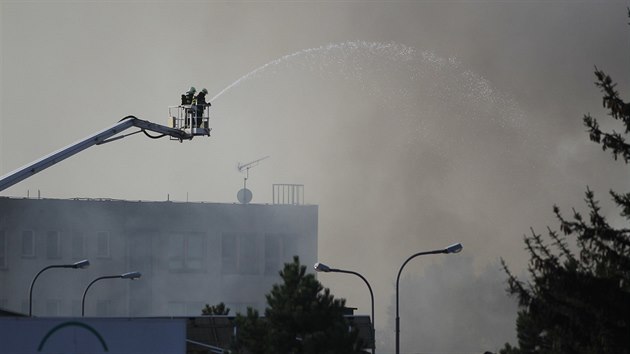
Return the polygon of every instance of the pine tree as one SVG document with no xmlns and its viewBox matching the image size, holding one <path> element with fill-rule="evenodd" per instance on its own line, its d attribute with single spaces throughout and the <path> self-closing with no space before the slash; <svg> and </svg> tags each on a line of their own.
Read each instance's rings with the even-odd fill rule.
<svg viewBox="0 0 630 354">
<path fill-rule="evenodd" d="M 236 320 L 238 332 L 234 351 L 246 353 L 354 353 L 360 352 L 360 344 L 356 330 L 351 329 L 350 325 L 343 315 L 345 303 L 344 299 L 335 299 L 328 289 L 324 289 L 313 274 L 306 274 L 306 266 L 300 265 L 299 259 L 296 255 L 292 263 L 286 263 L 280 274 L 283 283 L 274 285 L 270 293 L 266 295 L 268 306 L 265 311 L 265 317 L 261 318 L 257 311 L 250 308 L 245 316 L 238 314 Z"/>
<path fill-rule="evenodd" d="M 525 244 L 530 255 L 529 270 L 531 281 L 523 282 L 512 275 L 504 262 L 504 268 L 508 274 L 509 292 L 518 297 L 521 308 L 517 320 L 517 332 L 519 347 L 506 346 L 501 353 L 630 353 L 630 265 L 630 229 L 612 227 L 602 214 L 592 191 L 587 188 L 585 201 L 590 212 L 587 219 L 574 210 L 571 220 L 564 218 L 558 207 L 554 205 L 554 212 L 560 224 L 560 233 L 549 229 L 547 240 L 532 230 L 530 235 L 525 237 Z M 624 126 L 624 133 L 602 131 L 597 120 L 588 114 L 583 117 L 583 122 L 588 130 L 590 140 L 599 144 L 604 151 L 610 150 L 615 160 L 621 157 L 626 164 L 630 161 L 630 145 L 625 141 L 630 129 L 630 105 L 622 100 L 611 77 L 595 67 L 596 84 L 603 94 L 602 102 L 609 115 Z M 613 201 L 621 209 L 620 216 L 630 220 L 630 193 L 622 194 L 610 191 Z M 569 244 L 573 240 L 578 250 L 577 254 L 571 252 Z"/>
<path fill-rule="evenodd" d="M 549 229 L 546 238 L 532 230 L 530 235 L 523 238 L 530 257 L 528 269 L 531 280 L 522 282 L 512 274 L 503 260 L 503 266 L 508 275 L 509 292 L 518 298 L 521 309 L 518 314 L 517 323 L 518 348 L 507 345 L 500 353 L 507 354 L 530 353 L 630 353 L 630 229 L 612 227 L 602 214 L 593 192 L 587 187 L 585 200 L 589 213 L 588 218 L 573 210 L 571 219 L 564 217 L 558 207 L 554 205 L 554 212 L 560 224 L 560 232 Z M 603 104 L 611 117 L 624 125 L 625 133 L 601 131 L 597 120 L 588 114 L 583 117 L 583 123 L 588 128 L 590 140 L 601 145 L 603 150 L 610 150 L 616 161 L 621 156 L 626 164 L 630 161 L 630 147 L 625 138 L 630 132 L 630 105 L 621 99 L 612 79 L 600 69 L 595 68 L 596 85 L 603 92 Z M 622 194 L 610 191 L 613 201 L 621 210 L 620 215 L 630 221 L 630 193 Z M 571 251 L 570 243 L 577 248 L 577 252 Z"/>
<path fill-rule="evenodd" d="M 237 353 L 263 354 L 268 352 L 267 347 L 268 334 L 264 319 L 260 318 L 258 311 L 249 307 L 245 316 L 239 313 L 236 314 L 235 322 L 238 329 L 237 331 L 237 335 L 232 346 L 232 352 Z"/>
<path fill-rule="evenodd" d="M 224 316 L 229 315 L 230 309 L 231 308 L 226 307 L 224 303 L 220 302 L 219 304 L 211 306 L 208 304 L 204 305 L 206 306 L 202 309 L 202 315 L 222 315 Z"/>
</svg>

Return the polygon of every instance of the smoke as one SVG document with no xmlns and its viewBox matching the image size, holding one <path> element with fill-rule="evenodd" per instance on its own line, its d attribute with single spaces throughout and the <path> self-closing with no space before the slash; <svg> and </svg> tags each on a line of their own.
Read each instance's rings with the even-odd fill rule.
<svg viewBox="0 0 630 354">
<path fill-rule="evenodd" d="M 394 295 L 393 284 L 400 262 L 414 252 L 441 248 L 456 241 L 464 244 L 463 254 L 416 259 L 407 266 L 405 282 L 413 289 L 414 277 L 425 271 L 422 285 L 455 267 L 469 279 L 490 278 L 499 283 L 503 275 L 486 270 L 497 268 L 497 258 L 503 256 L 514 270 L 526 265 L 521 238 L 531 225 L 538 229 L 555 224 L 550 208 L 555 202 L 564 209 L 581 206 L 582 192 L 587 183 L 601 196 L 609 187 L 628 186 L 623 172 L 588 141 L 579 120 L 583 113 L 598 110 L 600 103 L 591 72 L 595 63 L 620 78 L 628 53 L 623 5 L 603 4 L 461 2 L 449 3 L 318 3 L 280 4 L 229 3 L 139 4 L 42 5 L 2 4 L 3 54 L 1 167 L 8 171 L 130 114 L 157 122 L 187 87 L 207 85 L 213 99 L 211 138 L 184 144 L 134 139 L 94 148 L 6 192 L 21 196 L 40 187 L 45 197 L 108 197 L 120 199 L 183 200 L 233 202 L 243 180 L 233 166 L 268 155 L 272 156 L 250 171 L 248 186 L 254 193 L 253 203 L 270 202 L 271 183 L 304 183 L 306 203 L 319 204 L 319 260 L 331 266 L 359 271 L 371 282 L 375 291 L 377 334 L 393 332 L 388 307 Z M 361 281 L 336 274 L 321 274 L 318 279 L 365 314 L 370 301 Z M 494 320 L 513 310 L 503 307 L 488 310 L 485 327 L 483 314 L 471 320 L 491 332 L 499 326 Z M 38 89 L 38 112 L 22 119 L 33 89 Z M 485 296 L 506 296 L 494 285 L 478 291 Z M 466 291 L 453 291 L 452 304 L 467 303 Z M 405 294 L 403 306 L 414 306 L 417 298 Z M 440 296 L 425 293 L 425 298 L 435 304 Z M 424 308 L 403 307 L 403 311 L 414 313 Z M 90 103 L 88 114 L 76 104 Z M 436 263 L 446 267 L 429 275 Z M 454 282 L 464 287 L 465 278 Z"/>
<path fill-rule="evenodd" d="M 320 204 L 319 260 L 334 267 L 359 271 L 375 284 L 377 300 L 388 301 L 393 295 L 392 281 L 401 261 L 414 252 L 441 248 L 453 242 L 463 242 L 467 266 L 459 268 L 468 279 L 482 280 L 489 286 L 476 288 L 463 279 L 456 290 L 436 286 L 436 292 L 427 297 L 423 314 L 432 321 L 440 314 L 451 319 L 452 329 L 476 328 L 461 337 L 461 341 L 449 342 L 446 334 L 431 341 L 436 349 L 464 350 L 465 344 L 493 350 L 513 339 L 515 307 L 504 291 L 504 274 L 498 270 L 497 258 L 509 256 L 508 262 L 517 269 L 525 265 L 525 255 L 513 252 L 522 249 L 521 235 L 534 221 L 553 226 L 551 210 L 555 182 L 565 177 L 563 161 L 567 155 L 549 156 L 550 142 L 515 99 L 497 89 L 488 81 L 468 68 L 456 58 L 443 58 L 431 51 L 422 51 L 399 43 L 343 42 L 299 51 L 268 63 L 244 76 L 217 100 L 217 105 L 229 107 L 236 132 L 225 126 L 221 138 L 238 141 L 248 149 L 272 156 L 274 180 L 306 184 L 307 202 Z M 365 312 L 369 307 L 365 290 L 359 282 L 326 274 L 319 277 L 338 296 L 349 298 L 349 306 L 358 306 Z M 376 305 L 378 331 L 385 337 L 392 332 L 391 313 Z M 459 309 L 467 315 L 459 317 L 453 307 L 471 302 L 466 296 L 473 293 L 479 297 L 481 312 Z M 409 265 L 409 273 L 420 270 L 432 261 L 421 259 Z M 437 333 L 410 320 L 409 325 L 430 336 Z M 234 108 L 239 100 L 250 102 L 256 107 Z M 420 345 L 419 335 L 407 344 L 413 347 L 428 348 Z M 441 290 L 452 294 L 447 301 L 438 295 Z M 414 302 L 402 311 L 415 313 Z M 429 302 L 443 311 L 430 311 Z M 424 288 L 426 282 L 422 281 L 416 286 Z"/>
<path fill-rule="evenodd" d="M 399 306 L 405 310 L 400 312 L 400 344 L 402 353 L 483 353 L 487 351 L 496 352 L 507 342 L 516 343 L 515 328 L 517 310 L 516 299 L 504 297 L 506 283 L 502 280 L 505 276 L 496 263 L 489 264 L 478 272 L 474 272 L 473 257 L 469 254 L 433 263 L 420 274 L 414 275 L 403 275 L 400 280 Z M 385 331 L 380 334 L 381 342 L 379 346 L 384 353 L 395 346 L 394 331 Z M 396 307 L 393 298 L 388 309 L 389 326 L 395 329 Z"/>
<path fill-rule="evenodd" d="M 392 333 L 392 317 L 381 304 L 393 298 L 392 281 L 400 261 L 413 252 L 442 248 L 453 242 L 463 242 L 467 265 L 458 269 L 466 271 L 458 291 L 435 287 L 453 294 L 447 304 L 468 303 L 461 290 L 478 278 L 474 269 L 485 270 L 482 276 L 491 286 L 469 289 L 482 298 L 499 299 L 496 307 L 487 306 L 487 313 L 469 313 L 460 326 L 478 326 L 479 330 L 448 347 L 454 348 L 475 338 L 493 349 L 512 339 L 515 310 L 504 291 L 503 276 L 498 270 L 497 258 L 520 243 L 519 224 L 524 231 L 533 211 L 522 201 L 525 194 L 533 203 L 545 199 L 540 190 L 550 166 L 545 163 L 543 145 L 515 100 L 495 89 L 491 83 L 468 69 L 455 58 L 442 58 L 434 53 L 395 43 L 345 42 L 301 51 L 266 64 L 239 79 L 217 101 L 217 107 L 230 107 L 234 129 L 225 126 L 219 139 L 238 140 L 251 150 L 270 155 L 274 180 L 305 184 L 306 202 L 320 204 L 319 260 L 334 267 L 359 271 L 375 285 L 377 300 L 377 328 L 384 338 Z M 369 306 L 361 283 L 327 274 L 319 277 L 338 296 L 348 298 L 349 306 L 360 306 L 362 314 Z M 248 106 L 235 111 L 235 103 L 245 98 L 256 106 L 254 111 Z M 428 260 L 418 260 L 407 271 L 416 272 Z M 447 340 L 434 339 L 435 348 L 444 347 Z M 440 301 L 439 296 L 431 295 L 425 301 Z M 423 313 L 428 318 L 434 318 L 439 312 Z M 405 313 L 416 311 L 412 301 Z"/>
</svg>

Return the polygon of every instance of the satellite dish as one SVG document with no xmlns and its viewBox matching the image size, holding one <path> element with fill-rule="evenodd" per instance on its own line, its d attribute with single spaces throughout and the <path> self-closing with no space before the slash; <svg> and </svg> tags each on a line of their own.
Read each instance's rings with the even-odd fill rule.
<svg viewBox="0 0 630 354">
<path fill-rule="evenodd" d="M 237 196 L 238 201 L 243 204 L 249 204 L 252 199 L 253 194 L 252 193 L 249 189 L 243 188 L 238 191 Z"/>
</svg>

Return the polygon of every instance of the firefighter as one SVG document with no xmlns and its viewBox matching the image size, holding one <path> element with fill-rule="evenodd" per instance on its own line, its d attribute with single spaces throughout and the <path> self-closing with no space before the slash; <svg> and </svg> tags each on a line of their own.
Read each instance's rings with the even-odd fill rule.
<svg viewBox="0 0 630 354">
<path fill-rule="evenodd" d="M 196 125 L 197 127 L 201 126 L 203 118 L 203 113 L 206 107 L 211 106 L 210 102 L 206 102 L 206 96 L 208 92 L 206 88 L 203 88 L 194 98 L 193 106 L 195 110 L 196 114 Z"/>
<path fill-rule="evenodd" d="M 196 90 L 195 87 L 191 86 L 190 89 L 181 95 L 181 106 L 184 106 L 185 126 L 186 127 L 190 126 L 194 117 L 194 107 L 189 107 L 192 103 Z"/>
<path fill-rule="evenodd" d="M 196 91 L 195 87 L 193 87 L 191 86 L 189 90 L 183 94 L 181 96 L 181 105 L 188 105 L 192 104 L 193 98 Z"/>
</svg>

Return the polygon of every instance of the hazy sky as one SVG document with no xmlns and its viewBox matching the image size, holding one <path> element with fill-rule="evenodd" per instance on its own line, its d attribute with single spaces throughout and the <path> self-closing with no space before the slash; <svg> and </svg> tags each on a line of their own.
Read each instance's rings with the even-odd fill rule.
<svg viewBox="0 0 630 354">
<path fill-rule="evenodd" d="M 248 184 L 256 203 L 270 203 L 272 183 L 304 183 L 307 203 L 319 205 L 319 260 L 332 266 L 359 271 L 372 282 L 377 300 L 377 324 L 385 325 L 398 266 L 412 253 L 462 242 L 479 270 L 503 257 L 517 270 L 525 265 L 522 237 L 531 227 L 541 232 L 556 225 L 551 210 L 555 202 L 568 215 L 572 207 L 583 211 L 583 192 L 588 184 L 596 193 L 605 209 L 610 209 L 608 189 L 628 190 L 626 169 L 589 141 L 580 119 L 586 112 L 605 119 L 593 72 L 595 64 L 614 77 L 623 96 L 627 97 L 630 41 L 626 1 L 50 1 L 0 1 L 0 174 L 6 173 L 66 145 L 109 126 L 128 114 L 165 125 L 168 105 L 178 105 L 179 95 L 191 85 L 207 88 L 212 98 L 212 137 L 181 143 L 136 135 L 111 144 L 94 147 L 0 193 L 4 196 L 40 195 L 51 198 L 93 197 L 138 200 L 164 200 L 234 202 L 244 179 L 235 166 L 268 155 L 272 156 L 251 170 Z M 370 304 L 360 280 L 328 275 L 318 278 L 337 295 L 366 312 Z M 447 258 L 417 259 L 404 272 L 420 274 L 428 264 L 448 262 Z"/>
</svg>

